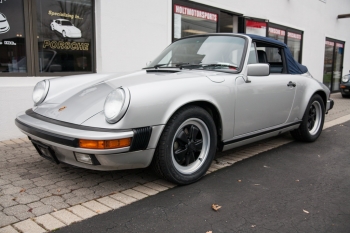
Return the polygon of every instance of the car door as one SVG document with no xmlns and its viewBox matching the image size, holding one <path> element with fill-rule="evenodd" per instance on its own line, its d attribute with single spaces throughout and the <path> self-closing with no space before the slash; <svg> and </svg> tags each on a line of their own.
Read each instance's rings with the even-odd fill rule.
<svg viewBox="0 0 350 233">
<path fill-rule="evenodd" d="M 236 91 L 235 108 L 234 131 L 234 136 L 242 135 L 262 130 L 267 130 L 272 127 L 284 124 L 287 120 L 292 108 L 296 90 L 296 81 L 294 76 L 283 72 L 284 56 L 279 55 L 281 58 L 281 62 L 271 63 L 270 66 L 270 75 L 266 76 L 248 76 L 249 82 L 248 82 L 242 77 L 237 77 L 235 84 Z M 270 60 L 273 56 L 277 57 L 276 54 L 271 54 L 271 49 L 264 48 L 262 51 L 270 52 L 269 53 Z M 258 63 L 269 63 L 265 61 L 258 56 Z M 278 53 L 279 49 L 277 48 L 273 50 Z M 281 64 L 281 68 L 277 66 Z"/>
</svg>

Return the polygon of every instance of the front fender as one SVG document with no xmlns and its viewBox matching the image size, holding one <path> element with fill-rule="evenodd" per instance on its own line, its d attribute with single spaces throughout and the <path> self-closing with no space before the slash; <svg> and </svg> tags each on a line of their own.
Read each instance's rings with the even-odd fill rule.
<svg viewBox="0 0 350 233">
<path fill-rule="evenodd" d="M 126 114 L 120 121 L 115 124 L 110 124 L 106 122 L 102 111 L 83 123 L 83 125 L 104 128 L 127 129 L 159 125 L 165 125 L 174 113 L 183 106 L 197 101 L 207 102 L 215 106 L 219 112 L 221 120 L 224 124 L 222 134 L 223 139 L 232 137 L 233 133 L 234 114 L 233 87 L 229 77 L 227 81 L 220 83 L 215 83 L 204 77 L 175 80 L 168 80 L 163 82 L 151 83 L 145 83 L 141 85 L 137 85 L 128 87 L 131 94 L 130 104 Z"/>
</svg>

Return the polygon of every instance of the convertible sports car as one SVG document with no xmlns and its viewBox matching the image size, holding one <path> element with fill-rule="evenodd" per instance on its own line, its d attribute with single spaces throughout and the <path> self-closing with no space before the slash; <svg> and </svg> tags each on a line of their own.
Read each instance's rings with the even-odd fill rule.
<svg viewBox="0 0 350 233">
<path fill-rule="evenodd" d="M 85 168 L 99 170 L 109 170 L 141 168 L 151 165 L 158 174 L 171 181 L 180 184 L 188 184 L 199 180 L 207 171 L 217 151 L 226 150 L 285 132 L 290 131 L 295 139 L 308 142 L 315 141 L 321 134 L 325 115 L 333 106 L 329 89 L 310 75 L 305 67 L 296 62 L 285 44 L 273 39 L 253 35 L 235 34 L 206 34 L 181 39 L 168 46 L 149 66 L 138 72 L 123 76 L 96 74 L 57 78 L 39 82 L 35 87 L 33 93 L 34 107 L 18 115 L 15 122 L 22 132 L 27 134 L 40 155 L 57 163 L 62 162 Z"/>
<path fill-rule="evenodd" d="M 3 13 L 0 12 L 0 34 L 2 34 L 8 32 L 10 29 L 10 27 L 6 17 Z"/>
<path fill-rule="evenodd" d="M 69 20 L 63 19 L 56 19 L 55 21 L 54 19 L 50 25 L 53 32 L 55 30 L 62 34 L 63 37 L 76 38 L 80 38 L 82 37 L 81 30 L 74 26 Z"/>
</svg>

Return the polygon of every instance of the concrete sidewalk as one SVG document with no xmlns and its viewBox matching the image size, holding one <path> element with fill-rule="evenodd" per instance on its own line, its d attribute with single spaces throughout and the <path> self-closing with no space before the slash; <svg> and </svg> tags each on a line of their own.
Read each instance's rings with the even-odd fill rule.
<svg viewBox="0 0 350 233">
<path fill-rule="evenodd" d="M 30 230 L 34 232 L 43 232 L 56 229 L 75 222 L 124 206 L 141 199 L 151 196 L 175 186 L 170 183 L 160 179 L 147 169 L 142 169 L 110 172 L 92 171 L 69 166 L 62 164 L 58 166 L 41 158 L 26 138 L 21 138 L 0 142 L 0 233 L 7 232 L 26 232 Z M 274 138 L 218 154 L 208 172 L 210 173 L 244 159 L 293 141 L 288 133 Z M 343 99 L 339 93 L 331 95 L 336 104 L 326 117 L 325 128 L 350 120 L 350 99 Z"/>
</svg>

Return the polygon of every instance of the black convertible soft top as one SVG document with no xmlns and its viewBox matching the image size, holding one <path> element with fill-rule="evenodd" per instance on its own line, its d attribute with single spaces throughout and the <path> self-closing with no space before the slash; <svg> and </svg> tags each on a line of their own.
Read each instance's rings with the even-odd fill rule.
<svg viewBox="0 0 350 233">
<path fill-rule="evenodd" d="M 275 45 L 279 47 L 284 50 L 284 54 L 285 54 L 288 72 L 290 74 L 302 74 L 308 72 L 308 70 L 306 66 L 302 65 L 296 61 L 295 60 L 286 44 L 283 43 L 283 42 L 276 40 L 272 38 L 264 37 L 256 35 L 250 34 L 245 34 L 248 36 L 254 41 L 257 42 L 261 42 Z"/>
</svg>

